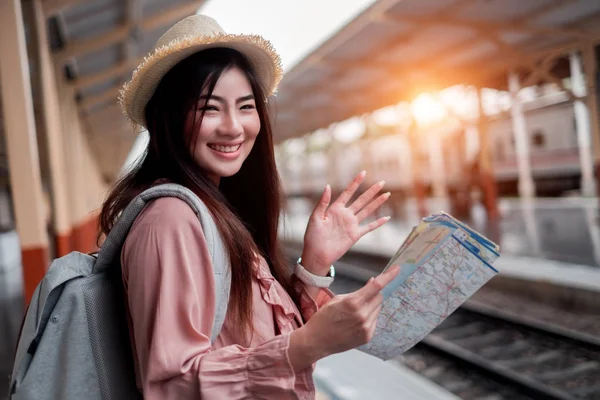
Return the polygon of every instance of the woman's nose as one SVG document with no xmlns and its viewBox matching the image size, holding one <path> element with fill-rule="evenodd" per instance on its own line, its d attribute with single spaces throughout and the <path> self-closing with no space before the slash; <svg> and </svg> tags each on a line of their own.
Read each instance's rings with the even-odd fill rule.
<svg viewBox="0 0 600 400">
<path fill-rule="evenodd" d="M 243 126 L 237 115 L 231 114 L 227 114 L 222 122 L 222 133 L 227 135 L 236 136 L 242 135 L 244 131 Z"/>
</svg>

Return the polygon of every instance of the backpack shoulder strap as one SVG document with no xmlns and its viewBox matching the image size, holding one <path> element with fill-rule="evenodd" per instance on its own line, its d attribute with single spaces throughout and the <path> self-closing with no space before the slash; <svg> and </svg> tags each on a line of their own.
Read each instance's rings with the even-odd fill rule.
<svg viewBox="0 0 600 400">
<path fill-rule="evenodd" d="M 199 197 L 186 187 L 176 184 L 168 183 L 152 187 L 144 191 L 131 201 L 107 236 L 100 250 L 93 272 L 100 272 L 110 267 L 118 258 L 128 233 L 137 217 L 150 201 L 162 197 L 176 197 L 186 202 L 193 210 L 199 218 L 211 256 L 214 273 L 215 283 L 216 309 L 211 339 L 215 340 L 221 330 L 227 311 L 231 283 L 230 264 L 229 257 L 217 227 L 211 213 Z"/>
</svg>

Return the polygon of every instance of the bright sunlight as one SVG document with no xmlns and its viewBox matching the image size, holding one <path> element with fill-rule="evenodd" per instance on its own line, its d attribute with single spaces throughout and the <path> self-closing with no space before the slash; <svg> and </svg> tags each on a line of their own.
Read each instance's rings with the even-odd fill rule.
<svg viewBox="0 0 600 400">
<path fill-rule="evenodd" d="M 429 93 L 422 93 L 413 100 L 411 104 L 411 110 L 414 118 L 418 124 L 423 126 L 430 125 L 440 122 L 448 115 L 444 105 L 443 105 Z"/>
</svg>

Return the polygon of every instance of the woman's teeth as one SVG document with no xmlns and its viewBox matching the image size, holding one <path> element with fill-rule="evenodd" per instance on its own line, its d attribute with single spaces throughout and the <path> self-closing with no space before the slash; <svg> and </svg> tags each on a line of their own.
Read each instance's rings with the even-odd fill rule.
<svg viewBox="0 0 600 400">
<path fill-rule="evenodd" d="M 215 145 L 209 144 L 208 146 L 212 149 L 220 152 L 227 153 L 231 153 L 236 151 L 241 147 L 241 143 L 235 146 L 229 146 Z"/>
</svg>

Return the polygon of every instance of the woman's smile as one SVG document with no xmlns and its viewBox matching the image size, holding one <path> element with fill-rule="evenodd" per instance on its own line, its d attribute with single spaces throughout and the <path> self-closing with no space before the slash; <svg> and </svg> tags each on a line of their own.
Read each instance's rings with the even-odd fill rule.
<svg viewBox="0 0 600 400">
<path fill-rule="evenodd" d="M 241 149 L 243 142 L 240 143 L 231 145 L 217 144 L 208 143 L 207 145 L 213 152 L 216 156 L 229 160 L 237 159 L 241 153 L 240 149 Z"/>
</svg>

